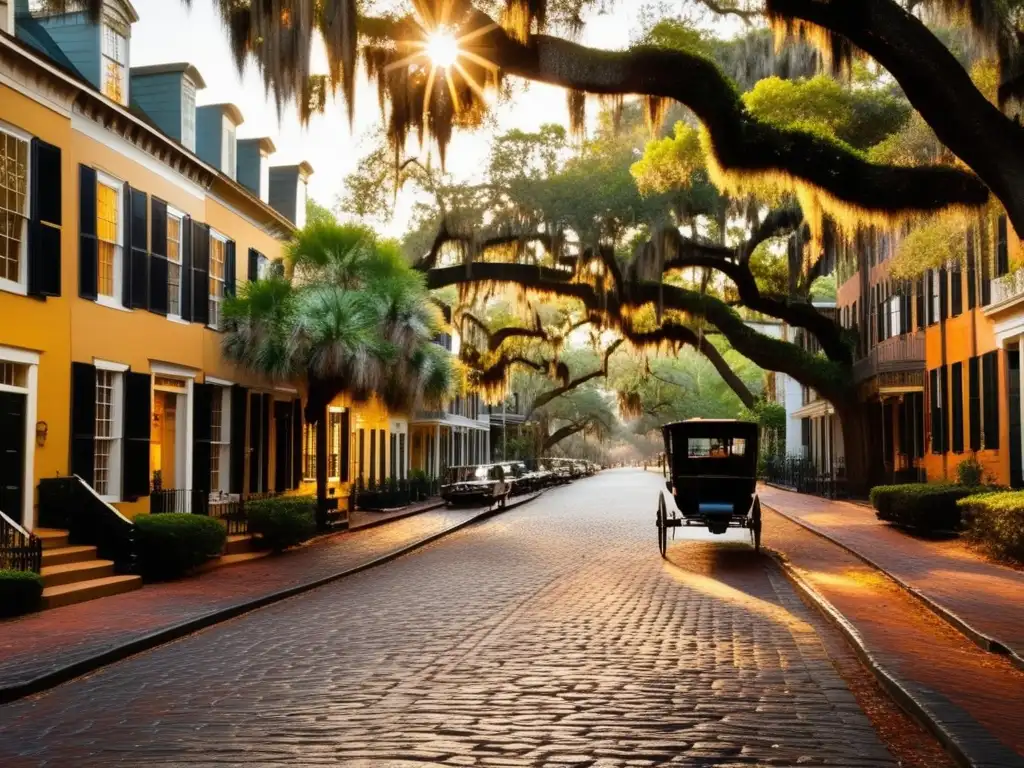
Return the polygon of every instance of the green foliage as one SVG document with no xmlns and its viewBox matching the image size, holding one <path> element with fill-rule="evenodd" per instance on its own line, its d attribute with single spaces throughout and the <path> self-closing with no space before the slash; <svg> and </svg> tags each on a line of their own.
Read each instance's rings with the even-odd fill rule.
<svg viewBox="0 0 1024 768">
<path fill-rule="evenodd" d="M 326 207 L 318 203 L 313 198 L 307 198 L 306 205 L 306 225 L 315 224 L 336 223 L 336 218 L 333 212 Z"/>
<path fill-rule="evenodd" d="M 957 476 L 959 485 L 970 487 L 978 487 L 982 485 L 984 481 L 985 471 L 983 466 L 975 455 L 957 464 Z"/>
<path fill-rule="evenodd" d="M 969 540 L 980 545 L 995 557 L 1012 560 L 1020 563 L 1024 562 L 1024 491 L 1006 491 L 971 495 L 960 500 L 959 505 L 962 510 L 966 527 L 966 534 Z"/>
<path fill-rule="evenodd" d="M 281 552 L 290 547 L 295 546 L 310 538 L 315 532 L 315 518 L 316 500 L 311 497 L 298 496 L 265 499 L 247 502 L 245 507 L 251 533 L 260 536 L 263 545 L 275 552 Z"/>
<path fill-rule="evenodd" d="M 0 617 L 4 618 L 17 616 L 37 610 L 40 606 L 43 587 L 43 580 L 39 574 L 32 572 L 9 570 L 0 570 Z"/>
<path fill-rule="evenodd" d="M 786 410 L 784 406 L 778 403 L 764 400 L 759 400 L 752 409 L 742 408 L 739 416 L 741 420 L 754 422 L 764 429 L 773 430 L 784 430 L 786 426 Z"/>
<path fill-rule="evenodd" d="M 837 297 L 837 291 L 836 278 L 835 273 L 817 278 L 812 284 L 810 288 L 810 297 L 816 301 L 836 301 Z"/>
<path fill-rule="evenodd" d="M 929 269 L 937 268 L 955 262 L 965 263 L 966 251 L 965 223 L 959 216 L 947 215 L 929 219 L 912 230 L 899 241 L 889 267 L 889 274 L 898 279 L 911 279 L 919 276 Z"/>
<path fill-rule="evenodd" d="M 789 293 L 789 271 L 788 256 L 785 249 L 778 240 L 766 240 L 758 245 L 752 252 L 749 263 L 751 271 L 754 276 L 759 290 L 768 295 L 773 294 L 783 296 Z"/>
<path fill-rule="evenodd" d="M 971 488 L 958 485 L 935 483 L 916 483 L 910 484 L 879 486 L 871 489 L 870 500 L 878 519 L 923 532 L 937 532 L 958 530 L 961 526 L 961 513 L 957 501 L 977 492 L 977 488 Z"/>
<path fill-rule="evenodd" d="M 178 578 L 212 558 L 219 556 L 223 550 L 226 539 L 226 528 L 220 521 L 203 515 L 182 513 L 141 515 L 135 519 L 136 545 L 140 569 L 144 578 L 148 580 L 160 580 Z"/>
</svg>

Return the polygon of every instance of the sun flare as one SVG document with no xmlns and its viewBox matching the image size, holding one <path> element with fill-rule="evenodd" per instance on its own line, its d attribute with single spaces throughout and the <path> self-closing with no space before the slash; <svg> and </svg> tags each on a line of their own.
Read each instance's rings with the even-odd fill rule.
<svg viewBox="0 0 1024 768">
<path fill-rule="evenodd" d="M 434 65 L 439 68 L 448 69 L 456 63 L 460 53 L 458 41 L 453 33 L 448 29 L 440 28 L 429 34 L 426 43 L 426 51 L 429 58 Z"/>
</svg>

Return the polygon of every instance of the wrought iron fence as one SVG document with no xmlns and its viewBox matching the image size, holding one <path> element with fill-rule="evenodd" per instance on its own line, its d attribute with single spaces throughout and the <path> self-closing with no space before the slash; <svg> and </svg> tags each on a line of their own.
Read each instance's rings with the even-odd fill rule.
<svg viewBox="0 0 1024 768">
<path fill-rule="evenodd" d="M 10 570 L 40 572 L 42 565 L 42 541 L 24 529 L 0 511 L 0 570 Z"/>
<path fill-rule="evenodd" d="M 360 479 L 353 483 L 349 509 L 380 510 L 404 507 L 439 495 L 441 482 L 439 479 L 411 478 L 401 480 L 389 479 L 379 483 L 373 482 L 366 484 Z"/>
<path fill-rule="evenodd" d="M 278 493 L 254 493 L 243 495 L 185 489 L 161 489 L 150 492 L 150 511 L 155 514 L 166 513 L 187 513 L 204 515 L 221 520 L 225 524 L 228 535 L 243 535 L 248 533 L 248 519 L 245 507 L 249 502 L 276 497 Z"/>
<path fill-rule="evenodd" d="M 832 468 L 820 469 L 812 460 L 795 456 L 776 456 L 763 459 L 760 475 L 764 481 L 800 492 L 831 498 L 842 498 L 847 496 L 847 479 L 844 459 L 840 458 L 834 462 Z"/>
</svg>

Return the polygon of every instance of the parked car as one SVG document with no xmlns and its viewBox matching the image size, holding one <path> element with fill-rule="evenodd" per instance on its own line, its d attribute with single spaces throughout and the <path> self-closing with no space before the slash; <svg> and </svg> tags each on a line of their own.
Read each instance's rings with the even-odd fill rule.
<svg viewBox="0 0 1024 768">
<path fill-rule="evenodd" d="M 571 482 L 575 477 L 570 463 L 564 459 L 555 458 L 544 460 L 549 462 L 550 469 L 554 474 L 557 482 L 562 484 Z"/>
<path fill-rule="evenodd" d="M 449 504 L 476 504 L 505 506 L 513 490 L 513 478 L 507 475 L 502 465 L 470 465 L 450 468 L 440 491 L 442 499 Z"/>
</svg>

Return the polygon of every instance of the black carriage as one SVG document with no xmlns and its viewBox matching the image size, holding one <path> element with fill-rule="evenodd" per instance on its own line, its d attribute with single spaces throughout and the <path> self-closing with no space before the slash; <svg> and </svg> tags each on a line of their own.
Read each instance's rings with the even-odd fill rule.
<svg viewBox="0 0 1024 768">
<path fill-rule="evenodd" d="M 761 535 L 761 508 L 756 489 L 759 429 L 757 424 L 732 420 L 710 420 L 695 419 L 663 426 L 668 478 L 666 484 L 675 501 L 675 509 L 669 509 L 663 493 L 659 494 L 657 517 L 659 548 L 664 558 L 667 547 L 668 529 L 693 525 L 706 526 L 712 534 L 724 534 L 729 527 L 749 529 L 752 545 L 759 551 Z"/>
</svg>

